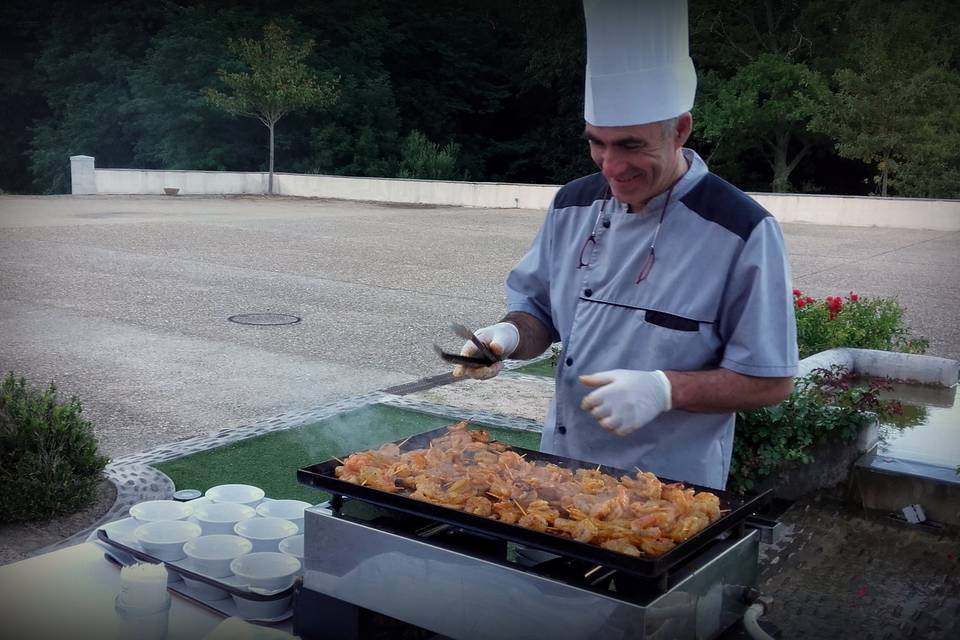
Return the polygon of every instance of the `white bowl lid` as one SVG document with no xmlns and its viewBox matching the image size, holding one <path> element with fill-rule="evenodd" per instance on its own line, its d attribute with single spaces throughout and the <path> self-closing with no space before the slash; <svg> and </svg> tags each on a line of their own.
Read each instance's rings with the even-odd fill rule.
<svg viewBox="0 0 960 640">
<path fill-rule="evenodd" d="M 257 518 L 252 518 L 238 522 L 235 528 L 236 533 L 245 537 L 256 539 L 279 539 L 288 537 L 297 534 L 299 527 L 294 523 L 286 519 L 271 517 L 261 517 Z"/>
<path fill-rule="evenodd" d="M 212 487 L 206 491 L 205 496 L 217 502 L 252 502 L 260 500 L 264 497 L 265 493 L 262 489 L 251 485 L 241 484 L 224 484 Z"/>
<path fill-rule="evenodd" d="M 146 521 L 171 521 L 185 519 L 192 513 L 192 507 L 180 502 L 169 500 L 153 500 L 139 503 L 130 507 L 129 514 L 136 519 Z"/>
<path fill-rule="evenodd" d="M 281 578 L 296 573 L 301 567 L 300 561 L 292 556 L 277 552 L 255 552 L 235 558 L 231 563 L 231 569 L 235 575 L 242 578 L 261 579 Z"/>
<path fill-rule="evenodd" d="M 196 507 L 193 514 L 198 521 L 209 522 L 235 522 L 253 517 L 257 514 L 253 508 L 245 504 L 229 502 L 209 502 L 211 503 L 201 504 Z"/>
<path fill-rule="evenodd" d="M 140 542 L 159 544 L 167 544 L 182 543 L 201 535 L 202 531 L 198 524 L 182 520 L 177 521 L 160 521 L 147 523 L 139 526 L 134 533 L 136 539 Z"/>
<path fill-rule="evenodd" d="M 252 543 L 248 540 L 239 536 L 224 534 L 215 534 L 194 538 L 186 543 L 183 550 L 187 556 L 203 560 L 230 560 L 244 554 L 249 553 L 252 549 Z"/>
</svg>

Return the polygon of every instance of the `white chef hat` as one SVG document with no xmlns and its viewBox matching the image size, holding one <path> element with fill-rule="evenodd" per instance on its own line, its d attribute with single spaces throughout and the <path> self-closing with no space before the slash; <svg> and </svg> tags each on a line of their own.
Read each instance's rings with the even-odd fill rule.
<svg viewBox="0 0 960 640">
<path fill-rule="evenodd" d="M 687 0 L 583 0 L 587 34 L 587 54 L 584 117 L 587 123 L 597 126 L 624 126 L 650 123 L 672 118 L 692 109 L 696 87 L 696 73 L 689 53 Z"/>
</svg>

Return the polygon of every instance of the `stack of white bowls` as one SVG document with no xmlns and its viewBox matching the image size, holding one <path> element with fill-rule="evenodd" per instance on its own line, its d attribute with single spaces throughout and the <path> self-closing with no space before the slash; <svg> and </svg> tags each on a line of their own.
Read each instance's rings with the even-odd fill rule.
<svg viewBox="0 0 960 640">
<path fill-rule="evenodd" d="M 249 540 L 233 535 L 213 534 L 198 537 L 186 543 L 183 548 L 187 559 L 186 566 L 194 572 L 211 578 L 222 579 L 234 575 L 230 565 L 234 560 L 253 551 Z M 185 583 L 192 588 L 198 597 L 212 601 L 224 599 L 230 594 L 226 591 L 200 581 L 184 576 Z"/>
<path fill-rule="evenodd" d="M 266 498 L 263 490 L 252 485 L 226 484 L 209 488 L 203 496 L 187 503 L 163 500 L 145 502 L 131 507 L 130 514 L 139 526 L 133 535 L 143 550 L 161 560 L 178 562 L 193 572 L 236 586 L 245 586 L 255 593 L 268 594 L 287 589 L 302 571 L 304 510 L 311 504 L 297 500 L 273 500 Z M 290 598 L 263 602 L 233 596 L 239 614 L 246 618 L 274 618 L 284 613 L 290 605 Z M 230 595 L 227 591 L 194 579 L 183 578 L 196 596 L 207 601 L 221 600 Z M 171 581 L 180 579 L 175 572 L 170 572 Z"/>
<path fill-rule="evenodd" d="M 187 521 L 192 514 L 192 508 L 186 504 L 170 500 L 155 500 L 138 503 L 130 508 L 129 513 L 137 526 L 133 531 L 133 539 L 122 542 L 135 542 L 143 551 L 160 560 L 173 562 L 185 558 L 182 547 L 188 541 L 201 535 L 202 531 L 196 523 Z M 167 578 L 170 583 L 178 581 L 181 577 L 176 572 L 168 571 Z"/>
<path fill-rule="evenodd" d="M 281 591 L 291 586 L 302 566 L 299 560 L 289 555 L 277 552 L 253 552 L 240 557 L 232 561 L 230 567 L 237 579 L 248 587 L 252 592 L 267 595 Z M 233 599 L 239 614 L 245 618 L 269 619 L 278 617 L 289 608 L 292 596 L 270 601 L 257 601 L 233 595 Z"/>
<path fill-rule="evenodd" d="M 241 522 L 254 518 L 256 514 L 255 509 L 247 505 L 238 503 L 214 503 L 202 504 L 194 508 L 193 516 L 202 529 L 204 535 L 223 534 L 234 534 L 236 525 Z"/>
</svg>

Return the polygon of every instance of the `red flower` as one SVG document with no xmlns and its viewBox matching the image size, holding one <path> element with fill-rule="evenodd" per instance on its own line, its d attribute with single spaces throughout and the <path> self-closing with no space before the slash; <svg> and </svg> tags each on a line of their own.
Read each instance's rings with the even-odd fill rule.
<svg viewBox="0 0 960 640">
<path fill-rule="evenodd" d="M 805 300 L 801 298 L 797 298 L 795 301 L 796 306 L 799 308 L 803 308 L 806 304 Z"/>
<path fill-rule="evenodd" d="M 794 288 L 793 291 L 793 295 L 796 296 L 801 296 L 802 294 L 801 290 Z"/>
<path fill-rule="evenodd" d="M 813 297 L 809 296 L 808 295 L 805 299 L 807 303 L 815 303 L 815 299 Z"/>
<path fill-rule="evenodd" d="M 835 319 L 837 314 L 843 309 L 843 299 L 838 296 L 827 296 L 826 299 L 829 312 L 829 319 L 831 320 Z"/>
<path fill-rule="evenodd" d="M 859 300 L 859 296 L 852 291 L 849 294 L 849 300 L 852 302 L 856 302 Z"/>
</svg>

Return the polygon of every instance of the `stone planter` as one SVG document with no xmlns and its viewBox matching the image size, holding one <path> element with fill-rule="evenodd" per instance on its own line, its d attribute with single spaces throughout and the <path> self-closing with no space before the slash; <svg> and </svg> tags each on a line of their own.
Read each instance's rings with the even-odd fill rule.
<svg viewBox="0 0 960 640">
<path fill-rule="evenodd" d="M 879 431 L 878 419 L 873 419 L 870 423 L 862 427 L 857 439 L 849 443 L 832 442 L 819 445 L 811 451 L 814 461 L 808 464 L 793 463 L 772 474 L 759 483 L 754 490 L 760 492 L 773 488 L 775 497 L 786 500 L 795 500 L 811 492 L 832 487 L 845 482 L 851 477 L 857 459 L 876 445 Z"/>
<path fill-rule="evenodd" d="M 773 474 L 757 485 L 756 490 L 773 489 L 776 497 L 789 500 L 794 500 L 810 492 L 835 486 L 848 480 L 856 473 L 863 507 L 894 511 L 914 501 L 934 506 L 944 503 L 942 481 L 932 489 L 927 486 L 931 482 L 906 481 L 903 476 L 884 478 L 891 484 L 865 491 L 862 469 L 856 469 L 858 460 L 873 449 L 877 443 L 879 434 L 879 421 L 875 419 L 861 430 L 857 441 L 848 444 L 834 443 L 819 445 L 811 453 L 815 460 L 809 464 L 794 463 Z M 937 357 L 872 350 L 842 348 L 825 351 L 803 359 L 800 363 L 798 376 L 804 376 L 816 369 L 840 365 L 855 373 L 918 383 L 948 389 L 956 385 L 960 368 L 958 361 Z M 960 507 L 934 509 L 944 522 L 960 522 Z"/>
<path fill-rule="evenodd" d="M 165 195 L 172 196 L 176 196 L 179 192 L 179 188 L 169 187 L 164 187 L 163 190 Z"/>
</svg>

